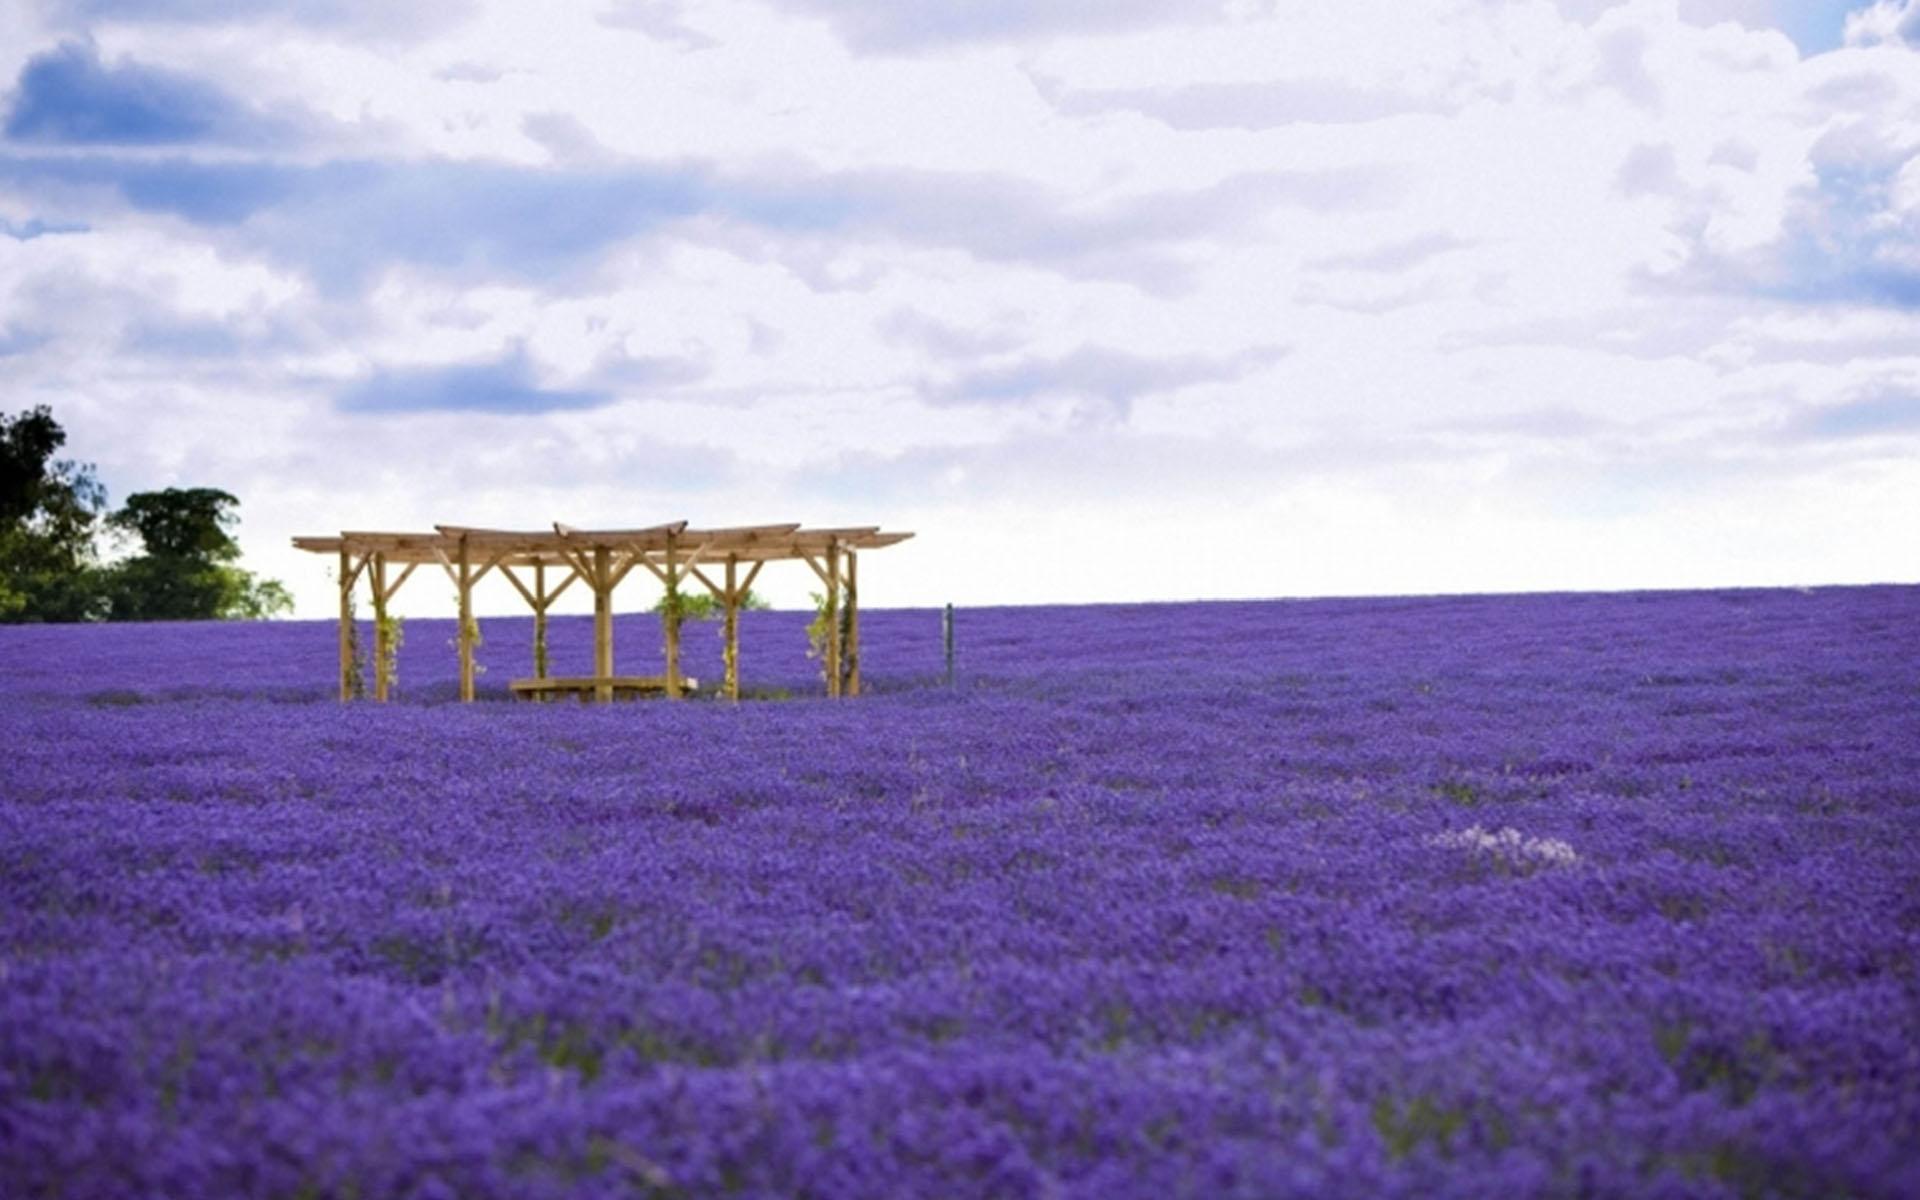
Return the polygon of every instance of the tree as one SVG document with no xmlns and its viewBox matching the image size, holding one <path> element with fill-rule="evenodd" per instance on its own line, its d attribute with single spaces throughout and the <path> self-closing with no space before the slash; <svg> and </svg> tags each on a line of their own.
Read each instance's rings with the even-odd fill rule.
<svg viewBox="0 0 1920 1200">
<path fill-rule="evenodd" d="M 112 620 L 159 620 L 261 618 L 292 610 L 291 598 L 278 581 L 262 580 L 234 564 L 241 550 L 229 531 L 238 521 L 236 496 L 214 488 L 166 489 L 135 494 L 107 519 L 110 527 L 140 539 L 145 552 L 119 563 L 109 571 L 106 589 Z"/>
<path fill-rule="evenodd" d="M 99 618 L 105 609 L 94 537 L 98 517 L 106 506 L 106 493 L 90 465 L 52 458 L 67 437 L 46 406 L 38 406 L 14 417 L 0 415 L 0 621 L 75 621 Z"/>
</svg>

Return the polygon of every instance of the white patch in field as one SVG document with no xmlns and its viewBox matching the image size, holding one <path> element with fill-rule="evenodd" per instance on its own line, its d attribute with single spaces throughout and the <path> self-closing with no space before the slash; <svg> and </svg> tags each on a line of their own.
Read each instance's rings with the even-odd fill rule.
<svg viewBox="0 0 1920 1200">
<path fill-rule="evenodd" d="M 1462 830 L 1444 832 L 1427 839 L 1430 845 L 1445 848 L 1462 848 L 1503 858 L 1517 865 L 1570 866 L 1579 862 L 1580 858 L 1570 844 L 1560 839 L 1531 837 L 1512 827 L 1504 827 L 1492 833 L 1475 824 Z"/>
</svg>

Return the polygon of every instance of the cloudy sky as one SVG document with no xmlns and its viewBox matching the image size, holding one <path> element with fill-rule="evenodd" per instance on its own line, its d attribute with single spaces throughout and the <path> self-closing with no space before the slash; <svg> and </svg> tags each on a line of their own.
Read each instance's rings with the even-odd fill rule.
<svg viewBox="0 0 1920 1200">
<path fill-rule="evenodd" d="M 591 0 L 559 5 L 499 0 L 32 0 L 0 6 L 0 411 L 47 402 L 113 492 L 208 484 L 240 495 L 248 565 L 286 580 L 310 617 L 333 610 L 325 562 L 286 547 L 293 533 L 465 524 L 876 523 L 920 533 L 862 570 L 867 604 L 909 604 L 1910 581 L 1920 557 L 1920 0 Z M 804 602 L 809 573 L 766 574 L 775 601 Z M 450 588 L 413 584 L 403 611 L 443 612 Z"/>
</svg>

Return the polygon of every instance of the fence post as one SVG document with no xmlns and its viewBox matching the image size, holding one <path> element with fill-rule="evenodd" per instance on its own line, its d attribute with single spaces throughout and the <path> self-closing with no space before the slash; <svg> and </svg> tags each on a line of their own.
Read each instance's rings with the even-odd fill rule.
<svg viewBox="0 0 1920 1200">
<path fill-rule="evenodd" d="M 949 602 L 945 606 L 942 623 L 942 627 L 945 663 L 945 680 L 948 687 L 953 686 L 955 657 L 954 642 L 954 606 Z"/>
</svg>

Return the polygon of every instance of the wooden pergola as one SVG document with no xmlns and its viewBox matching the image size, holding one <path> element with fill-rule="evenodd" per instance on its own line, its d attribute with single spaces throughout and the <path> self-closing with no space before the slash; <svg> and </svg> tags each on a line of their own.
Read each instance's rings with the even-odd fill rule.
<svg viewBox="0 0 1920 1200">
<path fill-rule="evenodd" d="M 375 631 L 373 697 L 384 702 L 390 693 L 388 605 L 419 565 L 439 564 L 456 586 L 459 614 L 460 699 L 475 699 L 473 587 L 496 568 L 530 606 L 535 618 L 535 679 L 547 678 L 544 648 L 548 609 L 574 581 L 584 581 L 594 600 L 594 665 L 592 677 L 581 681 L 598 701 L 611 700 L 620 681 L 613 668 L 612 621 L 614 591 L 636 567 L 645 567 L 674 597 L 689 578 L 704 586 L 724 610 L 725 695 L 739 699 L 738 614 L 758 573 L 768 562 L 798 560 L 807 563 L 826 586 L 826 672 L 828 696 L 859 694 L 857 553 L 893 545 L 914 535 L 868 527 L 806 528 L 794 523 L 693 530 L 682 521 L 636 529 L 582 530 L 555 523 L 551 531 L 517 531 L 438 524 L 432 532 L 343 532 L 337 536 L 295 537 L 294 547 L 314 553 L 338 555 L 340 606 L 340 694 L 349 700 L 354 669 L 352 615 L 354 589 L 363 575 L 370 583 Z M 679 622 L 664 614 L 665 673 L 661 691 L 675 700 L 683 694 L 679 660 Z M 840 603 L 844 594 L 846 634 L 842 645 Z"/>
</svg>

